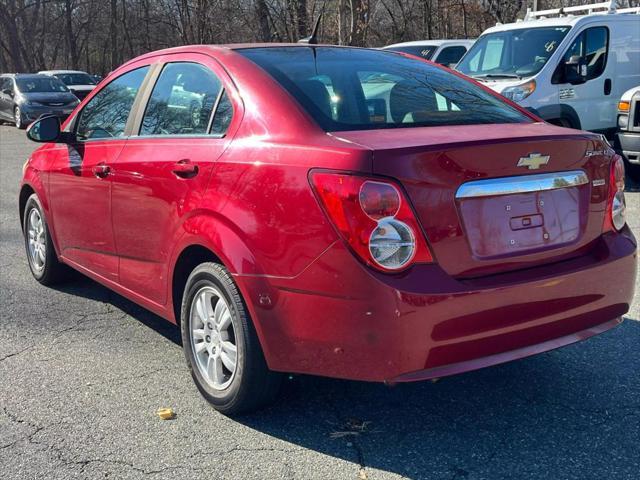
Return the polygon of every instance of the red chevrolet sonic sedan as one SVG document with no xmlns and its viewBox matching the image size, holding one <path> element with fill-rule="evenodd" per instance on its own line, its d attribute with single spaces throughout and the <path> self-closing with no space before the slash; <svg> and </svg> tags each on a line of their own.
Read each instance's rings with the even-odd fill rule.
<svg viewBox="0 0 640 480">
<path fill-rule="evenodd" d="M 25 164 L 19 204 L 30 268 L 37 281 L 48 286 L 61 279 L 68 265 L 181 327 L 186 362 L 201 393 L 220 411 L 230 414 L 257 408 L 274 398 L 283 371 L 391 383 L 442 377 L 531 355 L 584 339 L 618 325 L 632 300 L 636 271 L 636 241 L 625 222 L 624 165 L 601 135 L 552 126 L 472 81 L 445 68 L 396 53 L 344 47 L 284 44 L 182 47 L 143 55 L 117 69 L 81 103 L 62 128 L 55 117 L 44 117 L 30 126 L 29 138 L 45 143 Z"/>
</svg>

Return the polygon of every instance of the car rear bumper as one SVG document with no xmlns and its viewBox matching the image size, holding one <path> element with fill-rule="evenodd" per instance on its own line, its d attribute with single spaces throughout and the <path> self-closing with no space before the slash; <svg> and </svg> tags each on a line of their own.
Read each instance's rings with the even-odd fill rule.
<svg viewBox="0 0 640 480">
<path fill-rule="evenodd" d="M 451 375 L 528 356 L 577 341 L 614 327 L 628 310 L 634 292 L 637 263 L 636 240 L 626 227 L 621 234 L 608 234 L 600 238 L 589 254 L 559 263 L 476 279 L 458 280 L 449 276 L 437 265 L 417 265 L 405 273 L 396 275 L 379 274 L 360 265 L 342 243 L 337 242 L 294 279 L 236 275 L 253 315 L 269 366 L 274 370 L 370 381 L 401 382 Z"/>
</svg>

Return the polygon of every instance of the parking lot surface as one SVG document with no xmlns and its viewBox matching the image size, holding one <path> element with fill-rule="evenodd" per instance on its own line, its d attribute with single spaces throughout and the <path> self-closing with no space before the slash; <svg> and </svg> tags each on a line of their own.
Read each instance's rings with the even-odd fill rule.
<svg viewBox="0 0 640 480">
<path fill-rule="evenodd" d="M 41 287 L 29 274 L 17 212 L 18 185 L 22 164 L 36 145 L 27 141 L 22 131 L 0 125 L 0 479 L 141 478 L 282 479 L 604 479 L 636 479 L 640 470 L 640 353 L 640 287 L 626 322 L 613 330 L 585 342 L 523 360 L 430 383 L 416 383 L 389 388 L 381 385 L 306 377 L 290 378 L 276 406 L 235 420 L 217 413 L 202 399 L 187 372 L 177 328 L 83 276 L 55 289 Z M 628 217 L 636 236 L 640 236 L 640 193 L 628 193 Z M 164 422 L 155 415 L 159 407 L 174 407 L 178 418 Z"/>
</svg>

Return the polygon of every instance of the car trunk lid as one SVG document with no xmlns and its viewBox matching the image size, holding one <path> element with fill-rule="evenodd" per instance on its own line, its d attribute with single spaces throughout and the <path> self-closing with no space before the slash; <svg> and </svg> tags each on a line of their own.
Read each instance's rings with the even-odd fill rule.
<svg viewBox="0 0 640 480">
<path fill-rule="evenodd" d="M 607 193 L 609 154 L 598 136 L 539 123 L 487 125 L 408 128 L 335 133 L 338 137 L 373 150 L 373 173 L 398 179 L 406 190 L 425 231 L 437 262 L 451 275 L 461 277 L 481 276 L 569 258 L 584 253 L 601 234 Z"/>
</svg>

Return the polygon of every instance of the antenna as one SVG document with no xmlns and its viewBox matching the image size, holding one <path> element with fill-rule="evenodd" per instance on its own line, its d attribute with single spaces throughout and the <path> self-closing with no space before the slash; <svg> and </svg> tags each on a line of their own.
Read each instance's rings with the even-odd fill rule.
<svg viewBox="0 0 640 480">
<path fill-rule="evenodd" d="M 310 36 L 298 40 L 298 43 L 309 44 L 317 44 L 318 42 L 317 35 L 321 19 L 322 19 L 325 4 L 323 4 L 322 8 L 317 18 L 312 32 Z"/>
</svg>

